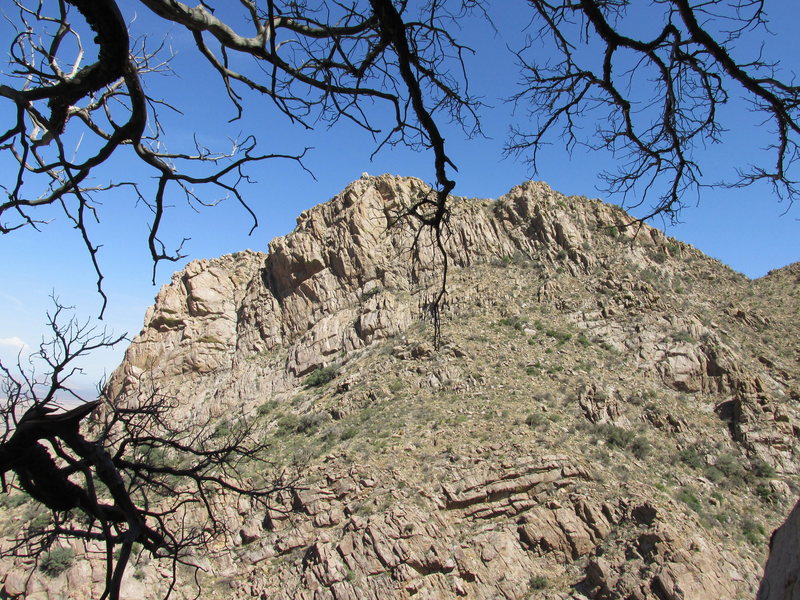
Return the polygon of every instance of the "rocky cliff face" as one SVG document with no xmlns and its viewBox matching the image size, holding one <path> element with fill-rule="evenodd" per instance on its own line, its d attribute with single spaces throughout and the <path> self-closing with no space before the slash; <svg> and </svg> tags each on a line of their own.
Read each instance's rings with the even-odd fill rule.
<svg viewBox="0 0 800 600">
<path fill-rule="evenodd" d="M 800 503 L 797 503 L 787 519 L 773 534 L 770 540 L 770 554 L 765 568 L 764 575 L 757 594 L 757 600 L 790 600 L 800 597 Z"/>
<path fill-rule="evenodd" d="M 274 509 L 262 515 L 245 506 L 231 507 L 228 515 L 234 534 L 205 565 L 201 591 L 206 598 L 519 598 L 678 600 L 754 597 L 766 552 L 768 535 L 795 500 L 800 448 L 798 298 L 798 264 L 753 282 L 648 226 L 624 228 L 630 217 L 610 204 L 558 194 L 540 182 L 521 184 L 497 201 L 454 198 L 445 240 L 451 275 L 443 323 L 444 347 L 435 350 L 424 309 L 439 283 L 442 262 L 425 233 L 418 237 L 414 223 L 396 220 L 403 208 L 430 191 L 420 180 L 383 176 L 361 178 L 333 199 L 302 214 L 294 232 L 271 243 L 268 253 L 249 252 L 191 263 L 162 289 L 107 389 L 115 401 L 128 402 L 154 389 L 180 399 L 175 421 L 203 423 L 210 417 L 231 426 L 247 422 L 272 443 L 275 469 L 298 469 L 299 486 L 274 498 Z M 27 585 L 42 598 L 69 597 L 67 589 L 89 591 L 96 566 L 86 560 L 55 580 L 36 573 Z M 131 597 L 155 598 L 165 585 L 158 564 L 147 562 L 127 584 Z M 10 573 L 5 580 L 6 595 L 24 594 L 24 587 Z M 198 590 L 188 577 L 177 596 L 193 597 Z"/>
</svg>

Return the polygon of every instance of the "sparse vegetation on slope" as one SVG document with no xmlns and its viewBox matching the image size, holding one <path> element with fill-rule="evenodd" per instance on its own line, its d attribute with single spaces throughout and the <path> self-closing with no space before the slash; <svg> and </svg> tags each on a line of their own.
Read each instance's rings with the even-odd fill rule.
<svg viewBox="0 0 800 600">
<path fill-rule="evenodd" d="M 227 508 L 225 529 L 232 549 L 219 563 L 209 558 L 200 580 L 204 598 L 362 598 L 453 597 L 671 599 L 677 581 L 718 599 L 753 596 L 771 530 L 780 522 L 797 492 L 797 366 L 791 359 L 797 342 L 798 285 L 779 274 L 752 283 L 696 251 L 645 228 L 633 240 L 623 227 L 608 235 L 609 220 L 622 214 L 595 201 L 563 197 L 531 183 L 497 203 L 461 201 L 464 209 L 498 216 L 486 230 L 505 232 L 484 248 L 477 241 L 457 255 L 462 266 L 452 270 L 440 349 L 432 345 L 432 326 L 418 309 L 427 287 L 406 274 L 403 259 L 362 267 L 380 280 L 380 294 L 364 294 L 363 273 L 330 266 L 307 277 L 278 303 L 261 272 L 236 284 L 250 296 L 230 316 L 186 317 L 187 327 L 201 329 L 220 319 L 239 319 L 226 352 L 187 344 L 171 331 L 148 329 L 134 344 L 133 360 L 147 360 L 147 351 L 176 357 L 159 375 L 165 393 L 172 385 L 188 398 L 180 418 L 210 418 L 221 433 L 247 425 L 265 442 L 263 459 L 295 482 L 273 498 L 266 513 L 244 505 Z M 566 257 L 559 257 L 557 237 L 546 237 L 511 209 L 525 200 L 545 216 L 553 206 L 569 209 L 575 230 Z M 372 228 L 379 212 L 353 202 L 354 217 L 334 201 L 311 215 L 337 232 L 357 230 L 365 212 Z M 276 255 L 264 264 L 278 272 L 298 246 L 308 252 L 329 242 L 302 234 L 274 244 Z M 375 178 L 361 184 L 381 191 L 384 203 L 419 184 L 393 178 Z M 138 579 L 148 593 L 159 590 L 158 563 L 137 565 Z M 129 395 L 134 363 L 127 362 L 111 380 Z M 4 514 L 28 522 L 27 504 L 11 495 Z M 186 293 L 184 284 L 160 295 Z M 544 216 L 538 226 L 546 232 L 552 224 Z M 463 239 L 482 239 L 466 228 Z M 191 576 L 181 583 L 196 593 Z"/>
</svg>

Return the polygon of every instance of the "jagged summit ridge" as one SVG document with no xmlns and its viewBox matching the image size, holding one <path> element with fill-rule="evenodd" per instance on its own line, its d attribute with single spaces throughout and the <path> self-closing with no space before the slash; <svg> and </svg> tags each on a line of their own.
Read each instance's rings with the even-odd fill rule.
<svg viewBox="0 0 800 600">
<path fill-rule="evenodd" d="M 331 200 L 302 213 L 293 232 L 270 242 L 269 254 L 248 251 L 214 260 L 193 261 L 161 290 L 146 317 L 144 329 L 129 350 L 123 369 L 126 377 L 151 369 L 154 355 L 169 373 L 206 373 L 222 367 L 229 368 L 239 356 L 292 346 L 286 370 L 293 375 L 302 375 L 331 360 L 339 351 L 349 351 L 398 333 L 411 322 L 410 307 L 398 304 L 398 295 L 415 293 L 437 281 L 441 264 L 425 231 L 416 245 L 417 224 L 410 220 L 396 220 L 406 206 L 431 189 L 418 179 L 384 175 L 357 180 Z M 630 221 L 623 213 L 598 201 L 565 197 L 540 182 L 528 182 L 514 188 L 498 201 L 454 198 L 445 242 L 450 261 L 456 268 L 523 255 L 554 263 L 558 260 L 573 273 L 592 268 L 595 259 L 583 249 L 594 237 L 614 230 L 630 236 L 622 226 Z M 629 252 L 632 259 L 646 260 L 645 246 L 665 242 L 659 231 L 643 226 Z"/>
</svg>

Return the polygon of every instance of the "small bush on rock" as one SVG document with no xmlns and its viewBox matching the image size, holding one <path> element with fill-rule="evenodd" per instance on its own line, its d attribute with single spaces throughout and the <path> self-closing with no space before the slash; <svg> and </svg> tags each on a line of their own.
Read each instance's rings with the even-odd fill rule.
<svg viewBox="0 0 800 600">
<path fill-rule="evenodd" d="M 751 471 L 758 477 L 769 479 L 773 478 L 775 475 L 775 470 L 767 462 L 757 456 L 756 458 L 751 459 L 750 463 Z"/>
<path fill-rule="evenodd" d="M 634 432 L 625 429 L 621 427 L 610 424 L 605 424 L 601 427 L 601 431 L 606 441 L 609 445 L 616 446 L 620 448 L 626 448 L 633 440 L 635 436 Z"/>
<path fill-rule="evenodd" d="M 40 562 L 39 569 L 49 577 L 55 577 L 70 568 L 74 559 L 74 551 L 70 548 L 58 547 L 51 550 Z"/>
<path fill-rule="evenodd" d="M 307 377 L 305 383 L 306 387 L 319 387 L 333 380 L 338 374 L 338 367 L 331 365 L 326 367 L 322 367 L 315 370 Z"/>
<path fill-rule="evenodd" d="M 535 576 L 531 576 L 529 583 L 529 589 L 533 591 L 546 589 L 549 585 L 549 581 L 547 577 L 539 575 Z"/>
</svg>

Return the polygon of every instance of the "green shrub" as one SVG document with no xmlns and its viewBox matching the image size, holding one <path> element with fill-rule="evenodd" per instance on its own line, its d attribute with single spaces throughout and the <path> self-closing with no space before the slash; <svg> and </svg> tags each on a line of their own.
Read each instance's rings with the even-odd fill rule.
<svg viewBox="0 0 800 600">
<path fill-rule="evenodd" d="M 758 523 L 749 518 L 745 518 L 742 522 L 741 529 L 744 536 L 747 541 L 754 545 L 760 545 L 764 542 L 764 538 L 766 534 L 764 527 Z"/>
<path fill-rule="evenodd" d="M 719 483 L 725 480 L 726 478 L 725 474 L 716 467 L 712 465 L 707 465 L 703 470 L 703 475 L 713 483 Z"/>
<path fill-rule="evenodd" d="M 358 430 L 354 427 L 348 427 L 341 430 L 339 434 L 339 438 L 342 442 L 353 438 L 358 434 Z"/>
<path fill-rule="evenodd" d="M 509 255 L 505 255 L 498 258 L 493 258 L 490 262 L 491 266 L 504 268 L 510 266 L 514 261 L 513 257 Z"/>
<path fill-rule="evenodd" d="M 670 339 L 675 342 L 682 342 L 693 343 L 695 340 L 688 331 L 681 331 L 679 332 L 675 332 L 670 335 Z"/>
<path fill-rule="evenodd" d="M 536 376 L 540 375 L 541 371 L 541 363 L 534 363 L 536 364 L 527 365 L 525 369 L 527 375 L 532 376 Z"/>
<path fill-rule="evenodd" d="M 726 511 L 720 511 L 713 515 L 714 519 L 721 524 L 728 524 L 731 520 L 730 514 Z"/>
<path fill-rule="evenodd" d="M 566 250 L 562 249 L 558 251 L 556 258 L 559 260 L 564 260 L 567 258 L 568 254 Z"/>
<path fill-rule="evenodd" d="M 524 317 L 518 316 L 513 316 L 501 319 L 500 319 L 499 323 L 502 325 L 511 327 L 519 331 L 524 329 L 528 322 Z"/>
<path fill-rule="evenodd" d="M 668 260 L 669 256 L 664 250 L 659 250 L 658 252 L 654 253 L 652 257 L 655 262 L 659 264 L 663 264 Z"/>
<path fill-rule="evenodd" d="M 367 300 L 379 294 L 381 290 L 378 286 L 371 289 L 362 293 L 360 297 L 362 302 Z"/>
<path fill-rule="evenodd" d="M 231 422 L 226 419 L 221 420 L 223 421 L 218 422 L 211 436 L 216 438 L 229 436 L 232 432 L 232 426 Z"/>
<path fill-rule="evenodd" d="M 0 496 L 0 506 L 7 508 L 15 508 L 20 506 L 24 504 L 30 499 L 28 495 L 19 493 L 13 494 L 7 494 Z"/>
<path fill-rule="evenodd" d="M 606 441 L 609 445 L 616 446 L 620 448 L 626 448 L 634 440 L 635 436 L 634 432 L 625 429 L 621 427 L 610 424 L 606 424 L 600 427 Z"/>
<path fill-rule="evenodd" d="M 678 492 L 677 499 L 680 501 L 684 502 L 690 509 L 699 514 L 702 512 L 702 507 L 700 501 L 690 488 L 683 488 Z"/>
<path fill-rule="evenodd" d="M 705 461 L 700 455 L 695 446 L 691 446 L 684 449 L 679 452 L 679 460 L 689 466 L 696 469 L 700 469 L 705 465 Z"/>
<path fill-rule="evenodd" d="M 645 281 L 649 283 L 653 283 L 660 278 L 659 274 L 654 270 L 649 268 L 645 268 L 640 273 L 640 277 Z"/>
<path fill-rule="evenodd" d="M 300 433 L 301 434 L 310 434 L 316 431 L 332 417 L 326 412 L 317 412 L 319 413 L 305 414 L 298 417 L 291 414 L 282 416 L 278 419 L 276 435 L 280 436 L 290 434 Z"/>
<path fill-rule="evenodd" d="M 268 414 L 272 412 L 276 408 L 278 403 L 275 401 L 269 401 L 260 405 L 257 409 L 257 413 L 260 417 Z"/>
<path fill-rule="evenodd" d="M 530 427 L 535 429 L 547 423 L 546 417 L 540 413 L 530 413 L 525 419 L 525 423 Z"/>
<path fill-rule="evenodd" d="M 759 498 L 763 502 L 770 504 L 774 504 L 779 502 L 779 496 L 768 484 L 764 483 L 759 483 L 755 489 L 755 493 Z"/>
<path fill-rule="evenodd" d="M 338 376 L 338 368 L 333 365 L 329 365 L 329 366 L 316 369 L 306 378 L 305 383 L 306 387 L 319 387 L 331 381 Z"/>
<path fill-rule="evenodd" d="M 68 569 L 72 564 L 74 560 L 74 551 L 70 548 L 57 547 L 51 550 L 41 561 L 38 568 L 49 577 L 55 577 Z"/>
<path fill-rule="evenodd" d="M 164 467 L 169 466 L 169 461 L 166 449 L 162 446 L 147 446 L 144 457 L 148 464 L 155 467 Z M 211 436 L 215 435 L 213 432 Z"/>
<path fill-rule="evenodd" d="M 631 441 L 630 448 L 633 454 L 638 458 L 642 459 L 649 455 L 651 451 L 652 447 L 648 439 L 642 436 L 637 436 Z"/>
<path fill-rule="evenodd" d="M 277 422 L 277 430 L 276 435 L 283 435 L 296 432 L 299 422 L 298 416 L 291 415 L 285 415 L 279 418 Z"/>
<path fill-rule="evenodd" d="M 583 334 L 579 334 L 576 339 L 577 343 L 584 347 L 588 347 L 591 343 L 591 341 Z"/>
<path fill-rule="evenodd" d="M 26 512 L 22 519 L 27 523 L 27 528 L 32 532 L 42 532 L 50 526 L 52 521 L 50 512 L 42 511 L 39 504 L 32 504 L 27 507 Z"/>
<path fill-rule="evenodd" d="M 561 344 L 562 344 L 571 339 L 572 336 L 573 335 L 567 332 L 563 332 L 556 330 L 549 329 L 545 331 L 545 335 L 552 338 L 556 340 Z"/>
<path fill-rule="evenodd" d="M 774 478 L 775 474 L 775 469 L 767 463 L 762 458 L 756 457 L 750 460 L 750 468 L 753 474 L 758 477 L 768 479 Z"/>
<path fill-rule="evenodd" d="M 714 466 L 725 475 L 728 479 L 744 479 L 745 475 L 745 471 L 741 463 L 738 458 L 730 454 L 722 454 L 717 459 Z"/>
<path fill-rule="evenodd" d="M 298 433 L 312 433 L 317 430 L 320 426 L 330 418 L 328 414 L 324 412 L 308 414 L 303 415 L 299 418 L 295 427 L 295 431 Z"/>
<path fill-rule="evenodd" d="M 538 575 L 536 576 L 532 576 L 529 580 L 529 589 L 533 591 L 546 589 L 549 585 L 549 579 L 545 576 Z"/>
</svg>

